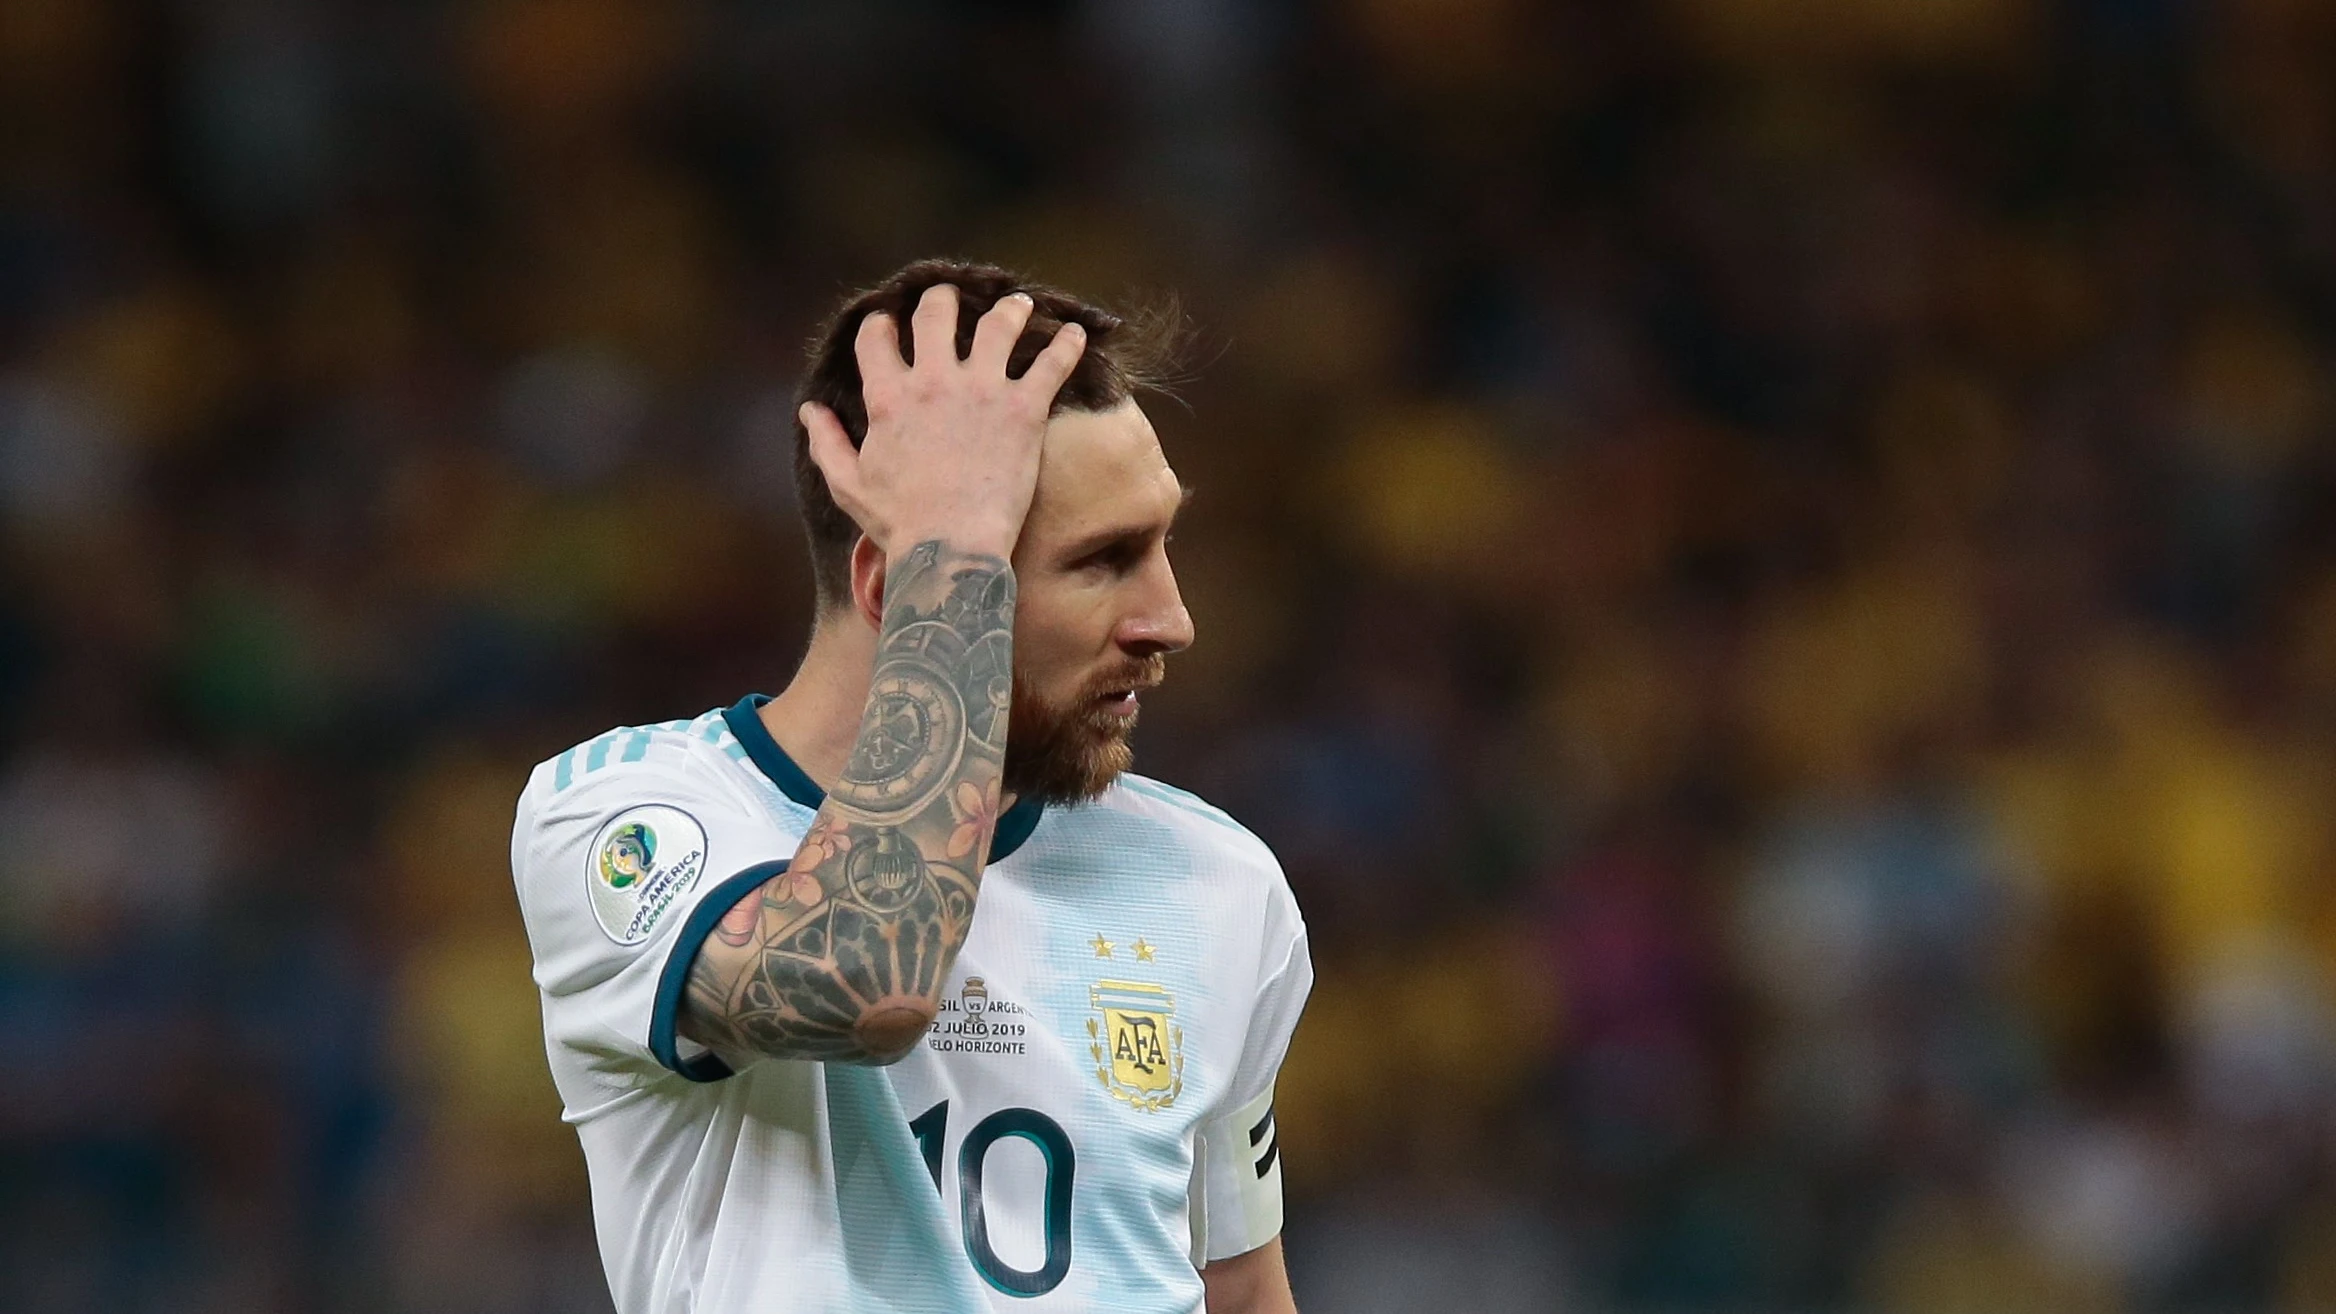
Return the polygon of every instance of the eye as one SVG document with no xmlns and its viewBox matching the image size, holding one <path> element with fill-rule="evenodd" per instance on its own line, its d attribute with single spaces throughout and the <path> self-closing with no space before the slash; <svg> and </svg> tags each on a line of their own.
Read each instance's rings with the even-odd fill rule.
<svg viewBox="0 0 2336 1314">
<path fill-rule="evenodd" d="M 1119 539 L 1074 562 L 1074 570 L 1102 570 L 1117 574 L 1123 574 L 1132 569 L 1143 559 L 1144 547 L 1140 541 L 1131 539 Z"/>
</svg>

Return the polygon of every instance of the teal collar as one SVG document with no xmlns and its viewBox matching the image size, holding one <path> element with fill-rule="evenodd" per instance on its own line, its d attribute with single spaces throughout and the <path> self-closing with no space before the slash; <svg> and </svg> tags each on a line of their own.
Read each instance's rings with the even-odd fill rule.
<svg viewBox="0 0 2336 1314">
<path fill-rule="evenodd" d="M 748 694 L 723 713 L 724 719 L 750 760 L 783 795 L 802 806 L 816 810 L 824 804 L 827 796 L 778 744 L 759 718 L 758 710 L 771 699 L 765 694 Z M 998 817 L 990 845 L 988 861 L 994 863 L 1010 855 L 1032 835 L 1044 812 L 1044 804 L 1032 799 L 1020 799 Z"/>
</svg>

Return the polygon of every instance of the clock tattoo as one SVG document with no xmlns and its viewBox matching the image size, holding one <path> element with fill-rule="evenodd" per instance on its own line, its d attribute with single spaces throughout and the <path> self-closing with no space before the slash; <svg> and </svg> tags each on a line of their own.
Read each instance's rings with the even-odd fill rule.
<svg viewBox="0 0 2336 1314">
<path fill-rule="evenodd" d="M 861 733 L 836 789 L 837 800 L 862 811 L 893 816 L 914 814 L 936 797 L 952 777 L 964 744 L 965 712 L 957 692 L 942 674 L 912 659 L 888 662 L 873 681 Z"/>
<path fill-rule="evenodd" d="M 1010 718 L 1016 589 L 1010 564 L 1000 557 L 954 551 L 935 540 L 917 546 L 894 562 L 885 587 L 885 616 L 858 734 L 834 788 L 784 872 L 762 883 L 700 947 L 690 969 L 683 1033 L 709 1046 L 791 1059 L 885 1063 L 902 1057 L 932 1017 L 933 996 L 970 929 L 993 820 L 985 817 L 971 836 L 958 797 L 997 797 Z"/>
<path fill-rule="evenodd" d="M 988 750 L 1002 755 L 1005 751 L 1012 696 L 1012 644 L 1005 631 L 994 631 L 977 640 L 966 654 L 964 688 L 966 693 L 970 735 Z"/>
</svg>

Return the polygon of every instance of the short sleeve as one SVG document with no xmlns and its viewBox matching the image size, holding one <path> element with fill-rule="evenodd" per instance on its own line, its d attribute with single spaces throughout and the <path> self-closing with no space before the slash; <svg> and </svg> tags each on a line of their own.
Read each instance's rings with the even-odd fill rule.
<svg viewBox="0 0 2336 1314">
<path fill-rule="evenodd" d="M 1197 1266 L 1249 1252 L 1279 1236 L 1283 1222 L 1282 1174 L 1273 1098 L 1275 1081 L 1314 980 L 1306 935 L 1294 902 L 1277 869 L 1268 908 L 1265 964 L 1227 1104 L 1230 1111 L 1203 1124 L 1196 1142 L 1193 1192 L 1194 1259 Z"/>
<path fill-rule="evenodd" d="M 513 839 L 513 868 L 557 1076 L 565 1065 L 620 1078 L 626 1088 L 668 1070 L 702 1082 L 730 1075 L 726 1063 L 677 1036 L 678 1013 L 690 963 L 717 920 L 753 888 L 782 871 L 798 843 L 776 816 L 694 762 L 666 759 L 612 765 L 561 788 L 540 768 L 520 799 Z M 563 1090 L 575 1114 L 575 1093 Z"/>
</svg>

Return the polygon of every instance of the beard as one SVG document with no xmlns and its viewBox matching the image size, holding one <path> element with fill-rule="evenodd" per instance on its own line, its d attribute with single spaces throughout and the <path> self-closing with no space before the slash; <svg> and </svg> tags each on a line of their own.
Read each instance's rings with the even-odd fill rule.
<svg viewBox="0 0 2336 1314">
<path fill-rule="evenodd" d="M 1002 789 L 1020 799 L 1035 799 L 1049 806 L 1089 801 L 1101 795 L 1133 762 L 1129 737 L 1137 718 L 1106 710 L 1100 699 L 1116 690 L 1154 688 L 1164 676 L 1164 659 L 1156 654 L 1134 667 L 1121 669 L 1089 681 L 1068 703 L 1057 703 L 1034 692 L 1019 670 L 1014 679 Z"/>
</svg>

